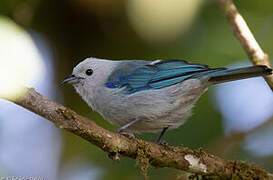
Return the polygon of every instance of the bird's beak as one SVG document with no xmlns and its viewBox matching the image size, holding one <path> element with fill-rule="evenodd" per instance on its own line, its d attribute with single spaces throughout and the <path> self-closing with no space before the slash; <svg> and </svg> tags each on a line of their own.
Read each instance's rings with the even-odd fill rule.
<svg viewBox="0 0 273 180">
<path fill-rule="evenodd" d="M 62 84 L 63 86 L 63 84 L 70 83 L 70 84 L 78 82 L 79 78 L 78 78 L 74 75 L 73 74 L 68 76 L 62 81 L 61 85 Z"/>
</svg>

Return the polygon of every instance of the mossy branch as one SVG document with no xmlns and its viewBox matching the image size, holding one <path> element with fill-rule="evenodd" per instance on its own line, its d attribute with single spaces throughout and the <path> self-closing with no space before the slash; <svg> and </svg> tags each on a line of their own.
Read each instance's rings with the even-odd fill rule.
<svg viewBox="0 0 273 180">
<path fill-rule="evenodd" d="M 243 48 L 253 64 L 256 65 L 265 65 L 271 68 L 272 69 L 271 65 L 270 64 L 268 56 L 262 49 L 254 37 L 245 21 L 238 11 L 235 5 L 232 0 L 217 0 L 217 1 L 221 8 L 223 12 L 226 16 L 233 30 L 234 34 L 240 42 Z M 264 76 L 264 78 L 269 86 L 272 90 L 273 92 L 273 74 L 268 76 Z"/>
<path fill-rule="evenodd" d="M 116 133 L 111 132 L 99 126 L 92 121 L 79 115 L 70 109 L 63 106 L 39 94 L 33 89 L 25 88 L 25 94 L 19 99 L 6 99 L 15 103 L 47 119 L 52 122 L 58 127 L 79 136 L 108 153 L 108 155 L 115 160 L 119 160 L 121 157 L 126 156 L 134 159 L 143 164 L 142 170 L 145 173 L 149 164 L 159 168 L 160 167 L 168 167 L 177 169 L 191 173 L 194 175 L 202 176 L 207 179 L 230 179 L 234 178 L 245 179 L 273 179 L 271 174 L 267 172 L 263 169 L 257 166 L 240 161 L 230 161 L 222 159 L 213 155 L 208 154 L 202 150 L 192 150 L 185 147 L 181 147 L 163 146 L 137 139 L 133 139 Z"/>
</svg>

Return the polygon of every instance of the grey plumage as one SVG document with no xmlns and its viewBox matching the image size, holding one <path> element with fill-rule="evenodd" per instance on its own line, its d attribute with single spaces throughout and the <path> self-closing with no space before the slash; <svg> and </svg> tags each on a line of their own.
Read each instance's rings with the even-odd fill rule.
<svg viewBox="0 0 273 180">
<path fill-rule="evenodd" d="M 71 83 L 79 94 L 87 103 L 92 109 L 100 113 L 108 121 L 119 126 L 123 126 L 135 119 L 139 120 L 123 130 L 130 133 L 155 132 L 161 131 L 165 128 L 173 129 L 178 127 L 184 123 L 187 118 L 191 115 L 191 110 L 198 99 L 207 89 L 211 85 L 216 83 L 245 78 L 267 74 L 271 74 L 271 70 L 263 66 L 254 66 L 250 68 L 241 68 L 237 70 L 229 71 L 224 68 L 212 69 L 202 65 L 188 63 L 184 61 L 180 61 L 179 65 L 183 63 L 180 69 L 172 64 L 179 61 L 174 61 L 167 64 L 160 60 L 154 61 L 141 61 L 135 60 L 117 61 L 105 60 L 94 58 L 88 58 L 77 65 L 74 69 L 72 75 L 64 81 Z M 143 81 L 148 77 L 147 85 L 139 87 L 142 83 L 141 78 L 141 73 L 146 74 Z M 85 74 L 87 69 L 92 69 L 93 74 L 89 76 Z M 165 83 L 164 87 L 154 86 L 161 82 Z M 184 80 L 176 81 L 172 81 L 182 77 Z M 130 90 L 135 87 L 139 89 L 134 91 Z M 158 72 L 163 72 L 159 77 Z M 175 74 L 174 77 L 169 75 Z M 157 80 L 157 77 L 162 79 Z M 125 92 L 130 86 L 130 89 Z M 140 73 L 137 72 L 139 69 Z"/>
</svg>

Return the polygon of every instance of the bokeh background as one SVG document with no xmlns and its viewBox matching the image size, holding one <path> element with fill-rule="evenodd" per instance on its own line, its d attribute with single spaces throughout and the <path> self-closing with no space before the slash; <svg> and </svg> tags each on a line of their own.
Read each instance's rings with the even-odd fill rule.
<svg viewBox="0 0 273 180">
<path fill-rule="evenodd" d="M 71 108 L 80 114 L 89 117 L 104 128 L 114 131 L 117 127 L 110 124 L 101 118 L 99 114 L 92 111 L 75 92 L 72 87 L 59 85 L 62 79 L 71 73 L 73 67 L 88 56 L 109 59 L 181 59 L 210 65 L 211 67 L 226 66 L 238 66 L 249 64 L 248 59 L 215 1 L 207 0 L 90 0 L 0 0 L 0 92 L 11 93 L 14 84 L 19 82 L 34 88 L 44 95 Z M 30 177 L 41 177 L 52 180 L 63 179 L 67 180 L 112 179 L 144 179 L 140 172 L 140 167 L 135 165 L 135 160 L 124 158 L 118 163 L 109 159 L 106 154 L 96 147 L 76 136 L 59 129 L 46 120 L 0 98 L 0 177 L 21 176 Z M 177 129 L 166 133 L 165 140 L 171 145 L 179 146 L 183 145 L 194 149 L 200 148 L 227 159 L 239 159 L 260 165 L 269 171 L 273 173 L 273 125 L 272 121 L 273 109 L 273 97 L 272 92 L 266 85 L 262 78 L 254 78 L 215 86 L 209 89 L 201 98 L 196 105 L 193 115 L 186 124 Z M 265 1 L 244 0 L 235 2 L 258 41 L 269 57 L 273 57 L 273 1 Z M 179 171 L 166 168 L 158 169 L 151 167 L 148 173 L 151 179 L 157 179 L 184 178 Z M 158 134 L 143 134 L 136 137 L 150 141 L 154 140 Z"/>
</svg>

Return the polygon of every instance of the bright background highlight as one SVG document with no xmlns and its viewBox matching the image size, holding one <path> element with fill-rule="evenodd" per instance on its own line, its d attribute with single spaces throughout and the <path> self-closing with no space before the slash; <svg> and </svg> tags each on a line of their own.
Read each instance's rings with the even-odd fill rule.
<svg viewBox="0 0 273 180">
<path fill-rule="evenodd" d="M 44 66 L 36 47 L 28 33 L 23 30 L 17 25 L 7 18 L 0 17 L 0 85 L 0 97 L 15 98 L 19 96 L 23 93 L 19 85 L 25 85 L 29 86 L 34 83 L 38 81 L 42 76 L 44 72 Z"/>
<path fill-rule="evenodd" d="M 141 36 L 144 40 L 154 42 L 160 42 L 169 41 L 179 37 L 182 33 L 188 30 L 194 19 L 203 0 L 128 0 L 127 9 L 128 16 L 131 23 L 136 32 Z"/>
</svg>

